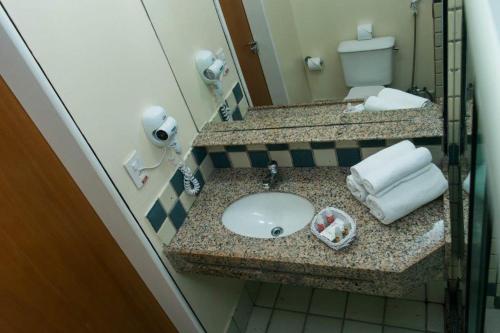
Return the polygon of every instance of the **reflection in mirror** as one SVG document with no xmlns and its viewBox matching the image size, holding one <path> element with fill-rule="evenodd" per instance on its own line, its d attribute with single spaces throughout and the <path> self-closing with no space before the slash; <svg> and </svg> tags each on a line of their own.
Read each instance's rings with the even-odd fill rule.
<svg viewBox="0 0 500 333">
<path fill-rule="evenodd" d="M 296 106 L 296 112 L 303 112 L 310 104 L 316 112 L 327 111 L 347 112 L 376 111 L 422 108 L 437 108 L 431 102 L 439 102 L 443 94 L 442 11 L 441 6 L 434 6 L 434 0 L 339 0 L 335 1 L 319 0 L 308 1 L 294 0 L 220 0 L 219 14 L 226 27 L 227 40 L 232 44 L 244 79 L 247 92 L 254 106 L 265 107 L 280 105 Z M 258 118 L 251 111 L 263 111 L 251 109 L 248 115 L 251 122 Z M 221 116 L 215 118 L 216 122 L 227 120 Z"/>
</svg>

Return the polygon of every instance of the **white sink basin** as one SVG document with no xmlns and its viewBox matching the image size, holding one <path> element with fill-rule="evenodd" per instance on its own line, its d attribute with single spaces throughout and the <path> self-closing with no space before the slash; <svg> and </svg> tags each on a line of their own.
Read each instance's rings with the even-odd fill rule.
<svg viewBox="0 0 500 333">
<path fill-rule="evenodd" d="M 269 192 L 246 196 L 236 201 L 226 208 L 222 217 L 222 222 L 224 226 L 233 232 L 243 236 L 258 238 L 269 238 L 284 237 L 294 233 L 300 230 L 311 222 L 315 211 L 313 206 L 309 201 L 302 197 L 289 193 Z"/>
</svg>

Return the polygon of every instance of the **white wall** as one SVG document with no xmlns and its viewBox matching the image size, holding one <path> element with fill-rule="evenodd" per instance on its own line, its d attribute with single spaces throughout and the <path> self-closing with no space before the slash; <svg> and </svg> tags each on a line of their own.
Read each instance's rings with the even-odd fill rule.
<svg viewBox="0 0 500 333">
<path fill-rule="evenodd" d="M 224 97 L 230 92 L 238 80 L 236 69 L 212 0 L 187 1 L 183 0 L 144 0 L 145 5 L 159 35 L 180 86 L 183 92 L 190 110 L 199 129 L 207 122 L 219 108 L 211 91 L 202 80 L 195 68 L 195 55 L 198 50 L 208 49 L 214 52 L 220 49 L 224 50 L 229 71 L 228 75 L 223 78 Z"/>
<path fill-rule="evenodd" d="M 186 154 L 197 132 L 172 73 L 157 41 L 140 1 L 124 0 L 119 2 L 91 0 L 83 2 L 70 2 L 62 0 L 3 0 L 3 4 L 68 109 L 133 212 L 160 253 L 161 245 L 144 216 L 174 171 L 173 166 L 166 164 L 150 173 L 150 181 L 143 189 L 137 190 L 123 169 L 122 164 L 129 153 L 135 149 L 140 152 L 147 164 L 153 164 L 161 156 L 160 151 L 149 143 L 144 134 L 141 123 L 142 110 L 151 105 L 163 105 L 177 119 L 179 126 L 179 138 Z M 174 273 L 174 277 L 196 312 L 209 332 L 221 332 L 225 328 L 241 290 L 241 281 L 180 275 Z"/>
<path fill-rule="evenodd" d="M 272 31 L 275 42 L 283 37 L 283 32 L 278 29 L 283 20 L 289 25 L 289 18 L 279 12 L 283 9 L 277 3 L 290 3 L 300 46 L 300 55 L 295 46 L 278 50 L 282 62 L 289 63 L 288 59 L 293 56 L 302 59 L 306 56 L 319 56 L 323 58 L 325 63 L 323 72 L 306 72 L 313 100 L 330 99 L 340 99 L 345 97 L 347 90 L 345 86 L 340 59 L 336 51 L 339 43 L 344 40 L 356 39 L 356 28 L 358 23 L 373 23 L 375 36 L 396 36 L 397 45 L 400 49 L 396 56 L 395 77 L 392 86 L 405 90 L 410 88 L 413 23 L 408 1 L 402 0 L 315 0 L 311 1 L 295 0 L 266 0 L 266 9 L 271 26 L 275 27 Z M 416 84 L 434 90 L 434 55 L 432 5 L 432 0 L 422 0 L 419 4 L 418 29 L 417 64 Z M 298 68 L 291 66 L 294 71 Z M 299 81 L 304 83 L 304 78 Z M 273 23 L 271 17 L 275 18 Z"/>
<path fill-rule="evenodd" d="M 307 78 L 303 53 L 301 50 L 300 40 L 296 30 L 295 22 L 290 0 L 265 0 L 265 13 L 272 33 L 272 37 L 279 60 L 279 64 L 290 104 L 304 103 L 311 102 L 312 97 Z"/>
</svg>

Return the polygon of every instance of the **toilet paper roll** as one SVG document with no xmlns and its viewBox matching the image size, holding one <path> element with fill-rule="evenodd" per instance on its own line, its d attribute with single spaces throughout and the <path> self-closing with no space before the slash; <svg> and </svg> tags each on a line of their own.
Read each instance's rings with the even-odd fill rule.
<svg viewBox="0 0 500 333">
<path fill-rule="evenodd" d="M 365 40 L 369 40 L 373 38 L 373 25 L 371 24 L 360 24 L 359 26 L 358 24 L 357 30 L 358 40 L 360 41 Z"/>
<path fill-rule="evenodd" d="M 322 71 L 322 67 L 323 63 L 322 59 L 318 57 L 308 57 L 307 59 L 306 57 L 306 62 L 307 66 L 310 71 Z"/>
</svg>

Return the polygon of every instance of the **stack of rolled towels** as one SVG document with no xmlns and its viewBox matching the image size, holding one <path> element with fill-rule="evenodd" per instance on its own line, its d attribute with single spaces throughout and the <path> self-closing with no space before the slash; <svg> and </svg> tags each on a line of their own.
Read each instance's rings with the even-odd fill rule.
<svg viewBox="0 0 500 333">
<path fill-rule="evenodd" d="M 432 156 L 429 150 L 425 148 L 416 148 L 412 142 L 405 140 L 368 157 L 359 163 L 351 167 L 351 174 L 347 178 L 347 186 L 353 195 L 368 207 L 372 215 L 385 224 L 389 224 L 407 215 L 416 209 L 441 196 L 448 189 L 448 184 L 440 169 L 432 163 Z"/>
<path fill-rule="evenodd" d="M 391 88 L 384 88 L 379 92 L 377 96 L 371 96 L 366 99 L 364 103 L 354 106 L 348 106 L 346 112 L 354 112 L 369 111 L 374 112 L 381 111 L 405 109 L 411 109 L 427 107 L 432 104 L 430 100 L 425 98 L 404 92 L 403 91 Z"/>
</svg>

